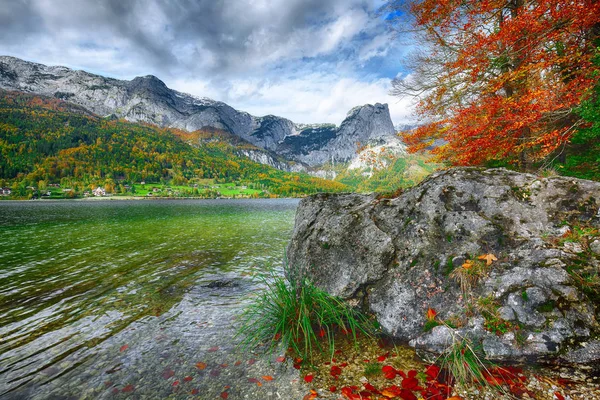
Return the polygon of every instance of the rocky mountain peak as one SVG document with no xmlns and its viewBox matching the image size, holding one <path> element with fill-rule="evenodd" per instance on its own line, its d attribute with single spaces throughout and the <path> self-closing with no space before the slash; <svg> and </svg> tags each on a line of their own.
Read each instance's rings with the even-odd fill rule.
<svg viewBox="0 0 600 400">
<path fill-rule="evenodd" d="M 54 67 L 29 62 L 8 56 L 0 56 L 0 88 L 57 97 L 84 107 L 92 112 L 103 116 L 112 114 L 134 122 L 138 121 L 151 123 L 164 127 L 173 127 L 190 131 L 206 128 L 221 129 L 240 137 L 257 146 L 293 161 L 310 166 L 318 166 L 328 162 L 347 162 L 355 156 L 359 144 L 378 143 L 381 139 L 395 134 L 387 104 L 364 105 L 353 108 L 338 128 L 332 124 L 295 124 L 290 120 L 272 115 L 257 117 L 235 109 L 224 103 L 179 92 L 167 87 L 165 83 L 155 76 L 151 75 L 137 77 L 130 81 L 118 80 L 58 66 Z"/>
</svg>

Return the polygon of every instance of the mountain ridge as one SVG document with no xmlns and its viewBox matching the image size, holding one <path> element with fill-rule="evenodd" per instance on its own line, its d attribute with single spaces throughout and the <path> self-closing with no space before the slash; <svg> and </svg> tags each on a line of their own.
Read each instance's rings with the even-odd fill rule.
<svg viewBox="0 0 600 400">
<path fill-rule="evenodd" d="M 330 162 L 349 162 L 355 156 L 359 146 L 369 143 L 380 144 L 387 138 L 396 135 L 387 104 L 380 104 L 357 106 L 350 110 L 345 120 L 338 126 L 331 124 L 296 124 L 288 119 L 272 115 L 257 117 L 246 112 L 237 110 L 223 102 L 195 96 L 168 88 L 164 82 L 154 75 L 137 77 L 129 81 L 106 77 L 61 66 L 48 66 L 23 60 L 9 56 L 0 56 L 0 88 L 51 96 L 80 105 L 99 115 L 113 115 L 134 122 L 147 122 L 163 127 L 177 128 L 191 132 L 209 127 L 226 131 L 240 137 L 258 147 L 310 168 Z"/>
</svg>

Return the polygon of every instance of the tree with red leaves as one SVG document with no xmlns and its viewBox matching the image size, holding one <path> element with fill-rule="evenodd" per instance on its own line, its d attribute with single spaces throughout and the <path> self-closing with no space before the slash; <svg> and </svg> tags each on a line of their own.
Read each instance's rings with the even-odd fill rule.
<svg viewBox="0 0 600 400">
<path fill-rule="evenodd" d="M 424 124 L 403 136 L 412 151 L 423 150 L 436 142 L 441 145 L 432 150 L 441 159 L 456 165 L 478 165 L 494 160 L 508 160 L 519 164 L 523 169 L 560 151 L 583 121 L 573 111 L 588 94 L 595 82 L 594 71 L 599 69 L 592 62 L 600 29 L 600 2 L 593 0 L 485 0 L 475 1 L 449 0 L 421 0 L 410 3 L 410 12 L 423 45 L 419 53 L 412 60 L 413 75 L 393 80 L 393 93 L 397 95 L 415 95 L 419 98 L 418 112 Z M 404 1 L 390 0 L 387 6 L 397 13 Z"/>
</svg>

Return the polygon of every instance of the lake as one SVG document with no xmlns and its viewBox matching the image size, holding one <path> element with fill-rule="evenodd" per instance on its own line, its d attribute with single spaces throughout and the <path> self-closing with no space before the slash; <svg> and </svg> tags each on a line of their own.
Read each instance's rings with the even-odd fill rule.
<svg viewBox="0 0 600 400">
<path fill-rule="evenodd" d="M 297 200 L 273 199 L 269 200 L 83 201 L 0 202 L 0 398 L 188 398 L 217 398 L 225 390 L 233 398 L 242 398 L 252 391 L 264 398 L 281 397 L 266 385 L 257 385 L 252 376 L 274 366 L 248 353 L 241 355 L 234 345 L 234 320 L 249 295 L 261 288 L 255 276 L 273 269 L 280 271 L 283 265 L 284 251 L 292 231 Z M 278 371 L 281 379 L 294 379 L 293 371 Z"/>
</svg>

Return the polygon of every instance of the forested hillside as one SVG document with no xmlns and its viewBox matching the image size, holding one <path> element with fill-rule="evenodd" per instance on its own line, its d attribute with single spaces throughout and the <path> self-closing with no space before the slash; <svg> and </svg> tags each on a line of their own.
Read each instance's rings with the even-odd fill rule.
<svg viewBox="0 0 600 400">
<path fill-rule="evenodd" d="M 70 196 L 78 196 L 95 187 L 105 188 L 107 192 L 125 192 L 138 183 L 190 187 L 189 194 L 201 195 L 207 183 L 234 183 L 252 190 L 249 194 L 293 196 L 323 191 L 347 191 L 346 185 L 301 174 L 287 173 L 236 155 L 234 146 L 221 140 L 203 141 L 196 146 L 189 143 L 191 133 L 96 116 L 82 108 L 60 100 L 14 92 L 0 91 L 0 186 L 12 187 L 12 196 L 32 196 L 37 189 L 53 184 L 72 189 Z"/>
</svg>

